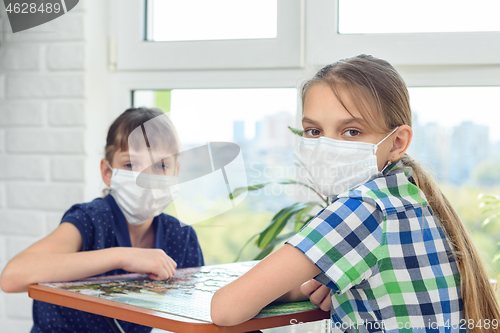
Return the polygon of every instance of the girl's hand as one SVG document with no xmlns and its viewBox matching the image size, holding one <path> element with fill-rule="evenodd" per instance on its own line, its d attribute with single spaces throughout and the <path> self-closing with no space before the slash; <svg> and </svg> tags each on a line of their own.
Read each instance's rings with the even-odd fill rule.
<svg viewBox="0 0 500 333">
<path fill-rule="evenodd" d="M 121 252 L 122 261 L 121 268 L 126 271 L 137 273 L 146 273 L 152 280 L 165 280 L 173 276 L 177 265 L 175 261 L 166 254 L 163 250 L 159 249 L 131 248 L 127 246 L 122 248 L 118 248 Z"/>
<path fill-rule="evenodd" d="M 331 307 L 331 300 L 330 293 L 331 289 L 325 286 L 319 282 L 313 279 L 311 279 L 302 285 L 300 289 L 303 294 L 308 295 L 311 302 L 312 303 L 320 307 L 324 311 L 330 311 Z"/>
</svg>

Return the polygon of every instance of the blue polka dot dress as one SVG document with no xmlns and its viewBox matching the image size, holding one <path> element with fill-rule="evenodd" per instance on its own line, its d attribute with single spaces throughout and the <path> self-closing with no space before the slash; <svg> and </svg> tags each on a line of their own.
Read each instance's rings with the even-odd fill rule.
<svg viewBox="0 0 500 333">
<path fill-rule="evenodd" d="M 62 222 L 70 222 L 77 227 L 81 234 L 83 243 L 82 250 L 87 251 L 116 247 L 132 247 L 131 243 L 127 223 L 123 215 L 112 196 L 108 195 L 103 198 L 98 198 L 88 203 L 74 205 L 63 215 Z M 194 230 L 191 226 L 183 225 L 174 217 L 165 214 L 161 214 L 153 219 L 153 225 L 155 232 L 155 238 L 154 247 L 162 249 L 177 263 L 177 268 L 203 266 L 204 262 L 202 253 Z M 33 317 L 34 325 L 31 332 L 70 332 L 75 333 L 82 332 L 113 332 L 104 317 L 98 315 L 34 300 L 33 305 Z M 150 332 L 152 328 L 123 321 L 118 321 L 126 333 Z M 129 273 L 122 270 L 114 270 L 101 275 L 111 275 Z"/>
</svg>

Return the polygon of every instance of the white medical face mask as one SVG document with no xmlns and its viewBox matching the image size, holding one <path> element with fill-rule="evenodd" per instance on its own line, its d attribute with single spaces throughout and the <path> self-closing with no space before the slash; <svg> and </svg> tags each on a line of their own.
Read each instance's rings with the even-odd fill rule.
<svg viewBox="0 0 500 333">
<path fill-rule="evenodd" d="M 114 169 L 110 167 L 112 173 L 110 189 L 110 193 L 113 197 L 124 215 L 128 223 L 132 225 L 141 225 L 147 220 L 158 215 L 163 212 L 168 205 L 176 198 L 178 190 L 177 181 L 177 177 L 141 174 L 141 183 L 145 184 L 149 183 L 154 185 L 155 188 L 144 188 L 137 185 L 134 173 L 133 171 L 121 169 Z"/>
<path fill-rule="evenodd" d="M 297 146 L 294 152 L 294 163 L 299 169 L 300 175 L 304 174 L 312 187 L 320 193 L 328 197 L 334 197 L 343 192 L 350 190 L 375 178 L 383 174 L 378 169 L 376 152 L 380 144 L 396 131 L 398 126 L 393 131 L 377 144 L 359 142 L 336 140 L 325 137 L 313 138 L 299 138 Z"/>
</svg>

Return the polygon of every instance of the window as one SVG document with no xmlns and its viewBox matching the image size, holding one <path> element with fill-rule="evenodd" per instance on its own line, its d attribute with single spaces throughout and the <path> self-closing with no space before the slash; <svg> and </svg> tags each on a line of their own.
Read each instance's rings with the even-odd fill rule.
<svg viewBox="0 0 500 333">
<path fill-rule="evenodd" d="M 469 184 L 487 190 L 492 181 L 493 174 L 487 171 L 483 166 L 493 166 L 496 162 L 500 168 L 500 106 L 497 102 L 497 97 L 500 93 L 500 87 L 446 87 L 424 88 L 410 88 L 413 117 L 414 138 L 410 148 L 411 154 L 424 164 L 432 168 L 440 182 L 444 182 L 459 185 Z M 493 182 L 500 184 L 500 178 Z M 429 142 L 437 143 L 430 146 Z"/>
<path fill-rule="evenodd" d="M 298 68 L 303 66 L 303 4 L 301 0 L 247 1 L 225 1 L 221 0 L 205 1 L 174 1 L 161 1 L 131 0 L 125 4 L 119 0 L 111 0 L 112 15 L 110 52 L 112 56 L 110 60 L 112 67 L 118 70 L 165 70 L 279 68 Z M 169 17 L 181 18 L 186 14 L 184 6 L 188 6 L 190 13 L 183 21 L 183 26 L 189 26 L 189 20 L 199 16 L 204 16 L 207 7 L 220 6 L 230 2 L 227 6 L 230 29 L 219 22 L 222 28 L 212 30 L 203 28 L 189 31 L 173 26 L 174 22 L 162 22 Z M 235 3 L 251 4 L 252 11 L 244 9 L 257 17 L 249 17 L 244 21 L 236 18 L 242 13 Z M 245 30 L 250 23 L 266 29 L 255 34 L 249 34 Z M 236 19 L 241 23 L 240 28 L 233 26 Z M 208 20 L 216 19 L 215 14 L 209 14 Z M 161 42 L 154 42 L 150 40 L 172 40 Z M 239 32 L 235 36 L 232 32 Z"/>
<path fill-rule="evenodd" d="M 343 21 L 343 14 L 339 10 L 345 9 L 350 0 L 318 0 L 306 8 L 306 22 L 311 23 L 307 25 L 306 32 L 307 47 L 306 54 L 311 55 L 308 63 L 320 65 L 330 63 L 336 60 L 362 53 L 371 54 L 389 61 L 394 65 L 410 65 L 414 66 L 429 65 L 457 65 L 500 64 L 500 32 L 411 33 L 365 33 L 369 31 L 380 31 L 376 24 L 372 27 L 369 23 L 361 25 L 363 33 L 346 26 L 356 26 L 357 18 L 350 21 L 353 15 L 349 15 L 348 10 Z M 370 20 L 384 17 L 372 13 L 370 7 L 357 6 L 351 13 L 364 19 L 370 13 Z M 406 12 L 401 10 L 399 6 L 385 7 L 396 20 L 408 16 Z M 356 32 L 356 34 L 339 34 L 339 22 L 341 23 L 340 28 Z M 467 2 L 468 6 L 480 7 L 484 2 Z M 448 24 L 447 17 L 441 15 L 440 19 Z M 433 1 L 431 7 L 436 8 L 438 2 Z M 380 2 L 376 0 L 372 6 L 378 6 Z M 386 24 L 382 18 L 378 25 Z M 473 9 L 467 11 L 474 13 Z M 420 6 L 420 2 L 415 2 Z"/>
<path fill-rule="evenodd" d="M 339 0 L 339 33 L 344 34 L 402 33 L 460 32 L 473 32 L 500 31 L 500 23 L 497 19 L 497 14 L 500 10 L 500 2 L 493 0 L 481 0 L 472 2 L 465 0 L 442 0 L 438 1 L 428 0 L 413 1 L 385 0 L 374 1 L 366 0 Z"/>
<path fill-rule="evenodd" d="M 482 221 L 489 215 L 482 215 L 479 206 L 478 194 L 500 194 L 500 105 L 496 98 L 500 93 L 500 87 L 420 87 L 410 88 L 410 98 L 413 114 L 413 128 L 414 136 L 408 153 L 423 165 L 438 181 L 441 188 L 459 214 L 463 221 L 471 232 L 476 245 L 480 250 L 486 263 L 491 263 L 497 250 L 497 244 L 500 240 L 500 225 L 489 225 L 485 228 L 481 227 Z M 489 267 L 491 276 L 499 276 L 500 267 L 493 265 Z"/>
<path fill-rule="evenodd" d="M 277 37 L 277 0 L 213 0 L 209 1 L 203 0 L 186 0 L 182 1 L 170 0 L 147 0 L 147 33 L 146 40 L 158 42 L 163 41 L 181 41 L 243 39 L 264 39 Z"/>
</svg>

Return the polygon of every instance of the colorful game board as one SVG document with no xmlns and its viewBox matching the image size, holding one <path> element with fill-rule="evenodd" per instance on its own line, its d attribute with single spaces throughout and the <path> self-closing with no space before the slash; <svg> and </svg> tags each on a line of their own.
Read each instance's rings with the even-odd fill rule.
<svg viewBox="0 0 500 333">
<path fill-rule="evenodd" d="M 131 305 L 208 322 L 211 322 L 210 313 L 210 302 L 214 292 L 243 274 L 258 262 L 254 261 L 192 268 L 177 269 L 175 274 L 171 279 L 164 281 L 155 281 L 150 279 L 144 274 L 130 274 L 92 278 L 80 281 L 57 283 L 48 283 L 40 284 L 47 286 Z M 309 301 L 292 303 L 274 303 L 263 309 L 256 317 L 267 317 L 316 309 L 317 307 Z"/>
</svg>

